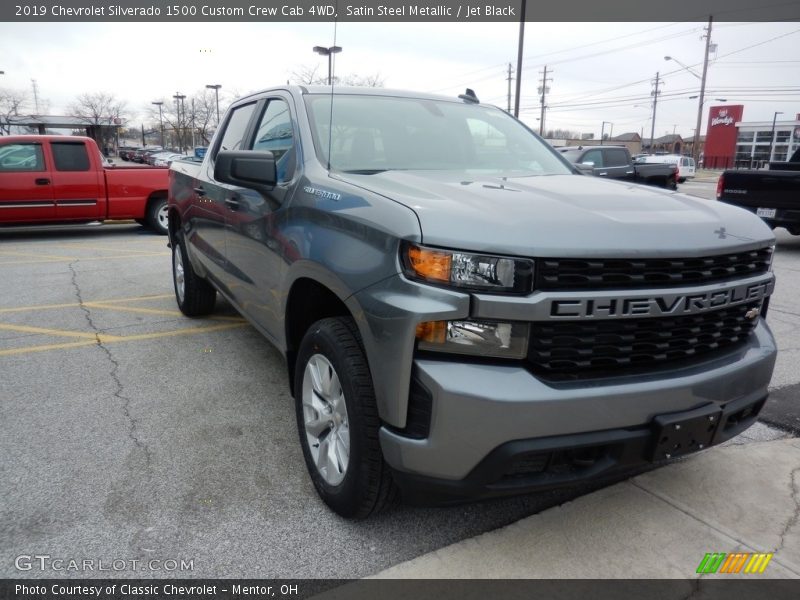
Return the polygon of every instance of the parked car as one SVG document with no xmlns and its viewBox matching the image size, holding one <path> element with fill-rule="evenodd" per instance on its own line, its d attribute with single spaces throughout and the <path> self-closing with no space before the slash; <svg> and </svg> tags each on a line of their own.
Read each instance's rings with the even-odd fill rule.
<svg viewBox="0 0 800 600">
<path fill-rule="evenodd" d="M 673 154 L 669 155 L 664 155 L 656 154 L 654 155 L 642 155 L 634 161 L 636 164 L 647 163 L 663 163 L 676 165 L 678 169 L 678 183 L 683 183 L 688 179 L 694 178 L 696 174 L 695 160 L 691 157 Z"/>
<path fill-rule="evenodd" d="M 167 230 L 167 170 L 121 167 L 106 163 L 94 140 L 87 137 L 32 135 L 0 137 L 0 225 L 7 226 L 65 223 L 81 223 L 114 219 L 134 219 L 163 235 Z"/>
<path fill-rule="evenodd" d="M 146 164 L 147 157 L 150 153 L 163 151 L 164 150 L 160 147 L 156 147 L 142 148 L 135 151 L 131 156 L 131 161 L 139 163 Z"/>
<path fill-rule="evenodd" d="M 660 462 L 724 442 L 755 423 L 765 402 L 777 348 L 765 318 L 775 279 L 771 266 L 775 236 L 757 217 L 736 208 L 654 188 L 584 176 L 531 130 L 499 108 L 480 104 L 472 93 L 456 98 L 365 88 L 282 86 L 246 96 L 231 105 L 202 162 L 175 160 L 170 168 L 169 230 L 176 304 L 187 317 L 212 313 L 219 292 L 285 356 L 304 461 L 319 496 L 341 516 L 363 518 L 388 505 L 399 489 L 404 499 L 429 504 L 573 485 L 649 462 Z M 234 391 L 212 389 L 208 400 Z"/>
<path fill-rule="evenodd" d="M 559 148 L 561 153 L 566 159 L 580 167 L 587 167 L 591 169 L 593 175 L 609 179 L 623 180 L 673 189 L 677 189 L 678 171 L 676 165 L 634 163 L 627 148 L 623 146 L 580 146 Z"/>
<path fill-rule="evenodd" d="M 118 154 L 119 158 L 125 161 L 132 161 L 132 156 L 137 150 L 141 150 L 141 147 L 128 147 L 124 146 L 119 148 Z"/>
<path fill-rule="evenodd" d="M 158 156 L 154 162 L 154 166 L 161 167 L 169 167 L 173 161 L 183 158 L 187 158 L 189 156 L 183 154 L 177 153 L 173 153 L 163 154 L 163 153 Z"/>
<path fill-rule="evenodd" d="M 784 227 L 793 235 L 800 235 L 800 148 L 793 155 L 788 162 L 770 162 L 768 170 L 727 170 L 722 173 L 718 181 L 716 197 L 722 202 L 745 208 L 763 219 L 771 228 Z"/>
<path fill-rule="evenodd" d="M 152 152 L 146 155 L 147 164 L 154 165 L 156 161 L 160 158 L 173 155 L 175 152 L 167 150 L 161 150 L 156 152 Z"/>
</svg>

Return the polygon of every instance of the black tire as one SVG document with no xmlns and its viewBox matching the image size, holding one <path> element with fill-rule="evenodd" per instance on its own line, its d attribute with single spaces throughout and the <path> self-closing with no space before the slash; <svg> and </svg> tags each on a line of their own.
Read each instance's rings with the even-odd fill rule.
<svg viewBox="0 0 800 600">
<path fill-rule="evenodd" d="M 167 197 L 156 197 L 149 202 L 146 216 L 148 225 L 152 230 L 161 235 L 168 235 L 167 204 Z"/>
<path fill-rule="evenodd" d="M 381 451 L 378 435 L 380 425 L 372 380 L 357 328 L 352 318 L 336 317 L 319 320 L 309 328 L 300 345 L 295 372 L 295 398 L 297 425 L 306 466 L 320 498 L 335 512 L 344 518 L 362 519 L 379 512 L 395 501 L 397 492 Z M 307 405 L 309 424 L 321 424 L 330 417 L 330 429 L 319 434 L 320 443 L 314 444 L 312 434 L 307 433 L 304 405 L 304 387 L 313 389 L 313 365 L 318 366 L 322 356 L 338 379 L 341 393 L 332 393 L 346 407 L 341 422 L 334 424 L 334 420 L 342 418 L 342 411 L 321 412 Z M 345 424 L 348 442 L 348 462 L 343 468 L 340 461 L 332 474 L 324 474 L 315 462 L 312 453 L 312 444 L 319 456 L 336 442 L 335 435 L 340 443 Z M 313 397 L 315 401 L 325 403 L 324 397 L 318 394 Z M 310 361 L 312 366 L 307 380 L 306 372 Z M 338 477 L 341 481 L 330 482 Z"/>
<path fill-rule="evenodd" d="M 191 317 L 203 316 L 209 314 L 213 311 L 216 299 L 216 291 L 210 283 L 196 274 L 188 258 L 183 234 L 180 230 L 175 233 L 172 249 L 172 264 L 173 282 L 176 299 L 179 308 L 184 315 Z"/>
<path fill-rule="evenodd" d="M 686 178 L 679 178 L 678 181 L 678 183 L 682 184 L 686 182 Z"/>
</svg>

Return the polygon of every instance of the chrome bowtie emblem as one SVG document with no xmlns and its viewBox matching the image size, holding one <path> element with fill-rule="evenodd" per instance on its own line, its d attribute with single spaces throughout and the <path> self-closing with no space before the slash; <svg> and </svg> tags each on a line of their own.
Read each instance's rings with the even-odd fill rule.
<svg viewBox="0 0 800 600">
<path fill-rule="evenodd" d="M 745 313 L 745 317 L 749 320 L 752 320 L 758 317 L 759 313 L 759 309 L 755 308 L 749 310 Z"/>
</svg>

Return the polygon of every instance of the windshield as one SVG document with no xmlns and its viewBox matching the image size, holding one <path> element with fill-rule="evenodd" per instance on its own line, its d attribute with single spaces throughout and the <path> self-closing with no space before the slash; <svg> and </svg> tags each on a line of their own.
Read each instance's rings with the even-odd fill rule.
<svg viewBox="0 0 800 600">
<path fill-rule="evenodd" d="M 334 95 L 333 100 L 330 168 L 334 170 L 349 172 L 374 172 L 388 170 L 466 170 L 519 175 L 571 174 L 571 170 L 550 148 L 514 119 L 497 108 L 463 103 L 425 99 L 362 95 Z M 318 158 L 327 166 L 331 115 L 331 95 L 307 95 L 306 102 Z"/>
</svg>

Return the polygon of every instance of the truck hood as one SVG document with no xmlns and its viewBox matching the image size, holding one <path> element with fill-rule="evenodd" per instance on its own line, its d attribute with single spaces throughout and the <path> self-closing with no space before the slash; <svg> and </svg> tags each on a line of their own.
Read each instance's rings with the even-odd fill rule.
<svg viewBox="0 0 800 600">
<path fill-rule="evenodd" d="M 504 177 L 479 176 L 464 171 L 387 171 L 375 174 L 339 174 L 343 180 L 407 206 L 417 214 L 421 226 L 423 243 L 443 247 L 517 255 L 563 257 L 697 256 L 760 247 L 774 238 L 770 229 L 751 213 L 732 206 L 643 185 L 610 181 L 579 175 Z"/>
</svg>

